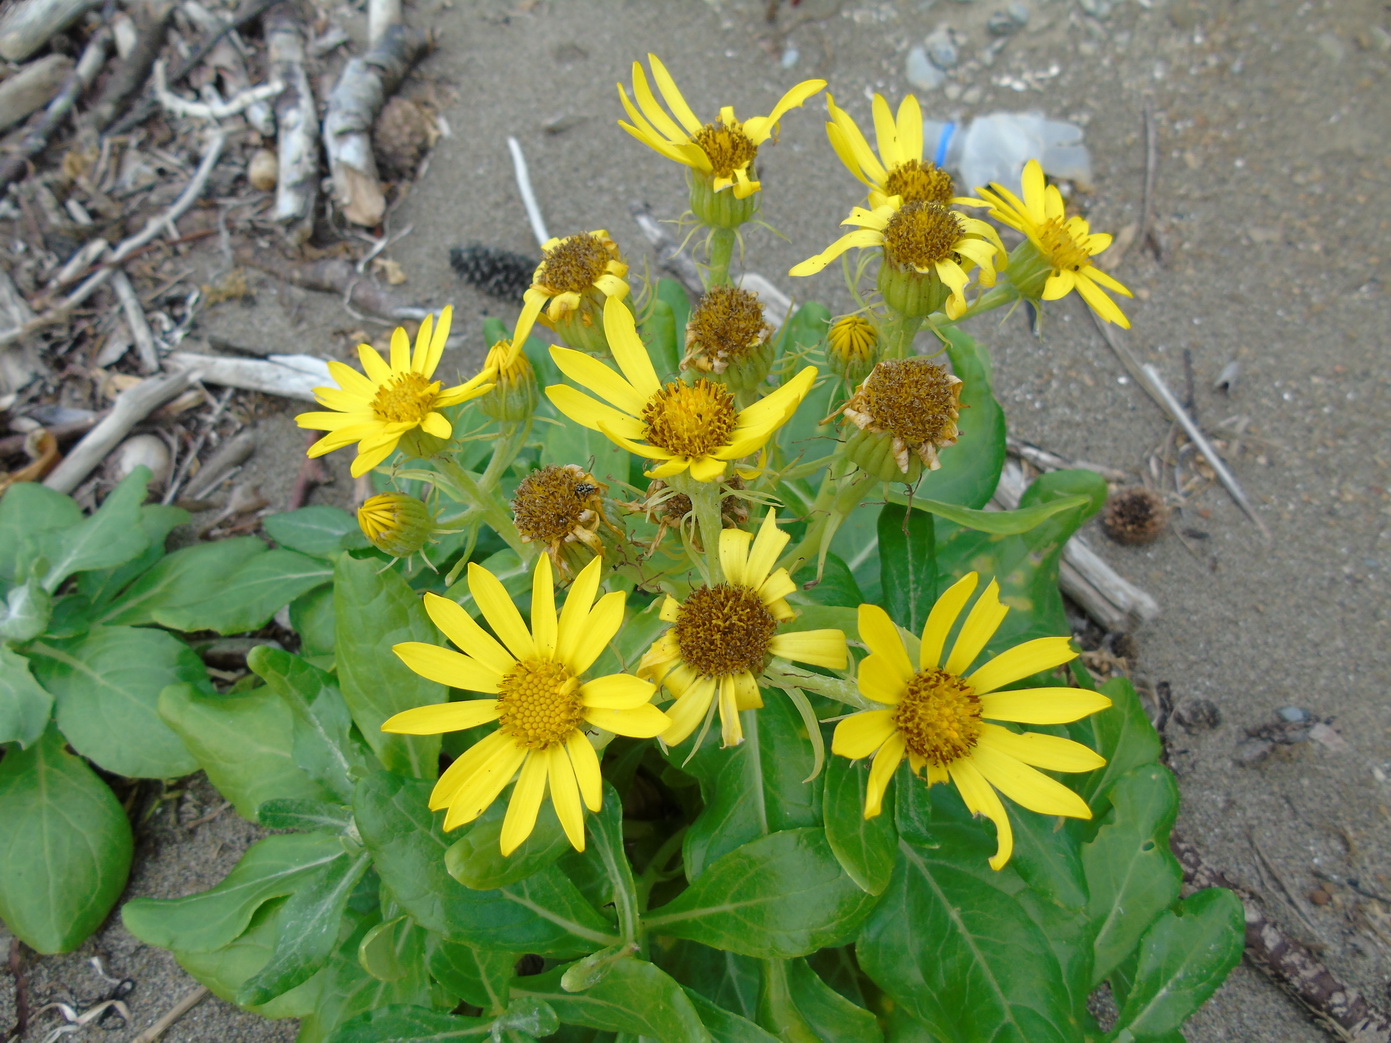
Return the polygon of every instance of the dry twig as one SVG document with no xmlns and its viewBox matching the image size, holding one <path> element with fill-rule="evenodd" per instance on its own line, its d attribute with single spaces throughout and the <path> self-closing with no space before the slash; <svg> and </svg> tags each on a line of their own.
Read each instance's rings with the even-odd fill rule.
<svg viewBox="0 0 1391 1043">
<path fill-rule="evenodd" d="M 39 50 L 49 39 L 68 28 L 97 4 L 100 0 L 19 0 L 0 13 L 0 58 L 9 61 L 23 61 Z"/>
<path fill-rule="evenodd" d="M 317 144 L 319 127 L 316 104 L 305 67 L 304 27 L 296 5 L 288 5 L 274 11 L 266 20 L 266 36 L 272 80 L 285 84 L 276 101 L 278 168 L 274 220 L 287 226 L 287 236 L 294 245 L 304 242 L 311 233 L 319 185 Z"/>
<path fill-rule="evenodd" d="M 7 129 L 49 103 L 63 86 L 74 69 L 74 62 L 65 55 L 51 54 L 24 66 L 0 83 L 0 130 Z"/>
<path fill-rule="evenodd" d="M 209 989 L 205 986 L 198 986 L 161 1017 L 152 1025 L 137 1036 L 131 1043 L 154 1043 L 174 1024 L 191 1009 L 209 995 Z"/>
</svg>

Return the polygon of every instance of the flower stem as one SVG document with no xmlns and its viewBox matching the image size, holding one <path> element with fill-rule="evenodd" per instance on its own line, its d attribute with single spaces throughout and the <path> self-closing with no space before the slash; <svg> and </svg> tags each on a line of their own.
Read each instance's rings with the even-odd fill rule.
<svg viewBox="0 0 1391 1043">
<path fill-rule="evenodd" d="M 787 666 L 774 660 L 764 669 L 764 678 L 770 684 L 784 689 L 794 687 L 815 693 L 858 709 L 879 708 L 862 695 L 855 680 L 818 674 Z"/>
<path fill-rule="evenodd" d="M 484 522 L 494 529 L 523 562 L 530 560 L 531 552 L 521 540 L 506 504 L 500 500 L 494 489 L 485 489 L 468 470 L 462 467 L 450 455 L 442 454 L 434 459 L 443 477 L 462 495 L 461 502 L 470 503 L 479 514 Z"/>
<path fill-rule="evenodd" d="M 922 316 L 905 315 L 896 314 L 885 324 L 884 349 L 883 358 L 897 359 L 908 357 L 912 352 L 913 339 L 924 321 Z"/>
<path fill-rule="evenodd" d="M 711 229 L 709 241 L 709 266 L 707 276 L 707 288 L 730 284 L 729 269 L 737 233 L 734 227 L 716 227 Z"/>
</svg>

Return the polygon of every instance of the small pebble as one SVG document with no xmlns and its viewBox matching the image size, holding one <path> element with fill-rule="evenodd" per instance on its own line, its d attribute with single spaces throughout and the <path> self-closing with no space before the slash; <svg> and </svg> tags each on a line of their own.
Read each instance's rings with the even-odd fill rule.
<svg viewBox="0 0 1391 1043">
<path fill-rule="evenodd" d="M 908 52 L 906 60 L 905 77 L 908 83 L 916 89 L 927 91 L 934 90 L 940 87 L 946 79 L 946 74 L 928 59 L 925 49 L 921 46 L 913 46 Z"/>
<path fill-rule="evenodd" d="M 1312 718 L 1312 714 L 1307 710 L 1300 707 L 1292 706 L 1287 706 L 1282 708 L 1278 712 L 1280 717 L 1284 720 L 1291 723 L 1308 723 Z"/>
<path fill-rule="evenodd" d="M 924 39 L 924 46 L 929 61 L 940 69 L 949 71 L 959 63 L 959 52 L 951 29 L 946 26 L 940 26 Z"/>
<path fill-rule="evenodd" d="M 275 152 L 269 149 L 263 148 L 255 152 L 248 164 L 248 179 L 252 186 L 261 191 L 270 191 L 276 188 L 278 177 L 278 160 Z"/>
<path fill-rule="evenodd" d="M 1323 906 L 1328 904 L 1331 900 L 1332 896 L 1328 891 L 1321 887 L 1316 887 L 1308 893 L 1308 898 L 1311 903 L 1317 906 Z"/>
<path fill-rule="evenodd" d="M 139 466 L 146 466 L 152 474 L 151 485 L 163 486 L 171 472 L 171 459 L 169 449 L 163 440 L 155 434 L 137 434 L 123 441 L 113 453 L 111 469 L 113 478 L 118 481 L 128 476 Z"/>
<path fill-rule="evenodd" d="M 789 69 L 793 67 L 797 62 L 799 58 L 799 50 L 793 44 L 786 47 L 781 56 L 780 61 L 782 68 Z"/>
<path fill-rule="evenodd" d="M 1176 722 L 1189 732 L 1211 730 L 1221 724 L 1221 712 L 1212 700 L 1204 698 L 1191 698 L 1183 701 L 1175 710 L 1173 715 Z"/>
<path fill-rule="evenodd" d="M 1112 0 L 1077 0 L 1078 5 L 1087 14 L 1099 19 L 1103 19 L 1109 16 L 1112 10 Z"/>
</svg>

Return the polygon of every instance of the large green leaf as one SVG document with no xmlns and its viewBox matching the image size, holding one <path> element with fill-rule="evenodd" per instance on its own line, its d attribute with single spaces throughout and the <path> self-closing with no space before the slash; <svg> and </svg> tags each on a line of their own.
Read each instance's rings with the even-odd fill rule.
<svg viewBox="0 0 1391 1043">
<path fill-rule="evenodd" d="M 426 940 L 426 961 L 431 975 L 447 992 L 451 999 L 462 999 L 486 1012 L 499 1012 L 507 1006 L 510 994 L 510 982 L 521 954 L 481 948 L 447 940 L 431 932 Z"/>
<path fill-rule="evenodd" d="M 810 1043 L 826 1040 L 852 1040 L 870 1043 L 883 1038 L 875 1017 L 871 1012 L 843 997 L 823 981 L 804 959 L 783 961 L 766 961 L 765 966 L 765 987 L 761 1002 L 761 1023 L 774 1030 L 781 1039 Z"/>
<path fill-rule="evenodd" d="M 865 891 L 874 895 L 881 894 L 888 885 L 897 856 L 897 836 L 892 815 L 882 814 L 870 819 L 863 817 L 867 792 L 868 766 L 834 755 L 827 762 L 824 773 L 824 823 L 830 847 L 847 874 Z"/>
<path fill-rule="evenodd" d="M 763 708 L 744 714 L 745 742 L 733 748 L 720 748 L 719 726 L 712 727 L 701 748 L 682 768 L 699 780 L 704 807 L 690 825 L 682 846 L 687 879 L 696 880 L 712 862 L 750 840 L 783 830 L 814 825 L 821 821 L 819 788 L 804 782 L 812 773 L 813 754 L 803 721 L 784 692 L 768 689 Z M 668 751 L 668 760 L 682 766 L 688 750 L 684 744 Z"/>
<path fill-rule="evenodd" d="M 0 743 L 15 742 L 26 748 L 42 735 L 49 722 L 54 702 L 53 696 L 32 676 L 28 659 L 0 643 Z"/>
<path fill-rule="evenodd" d="M 187 684 L 165 687 L 158 702 L 160 716 L 181 738 L 223 797 L 232 802 L 239 814 L 254 821 L 260 804 L 276 798 L 324 800 L 333 795 L 297 764 L 292 737 L 292 713 L 270 689 L 263 687 L 227 694 L 207 693 Z"/>
<path fill-rule="evenodd" d="M 762 962 L 730 951 L 724 951 L 691 942 L 672 939 L 656 932 L 653 948 L 654 961 L 689 989 L 695 990 L 716 1006 L 751 1021 L 757 1020 L 759 998 L 762 988 Z"/>
<path fill-rule="evenodd" d="M 1087 911 L 1094 933 L 1094 985 L 1105 979 L 1135 949 L 1144 933 L 1178 897 L 1183 873 L 1167 842 L 1178 812 L 1178 789 L 1170 771 L 1160 764 L 1137 767 L 1109 790 L 1112 811 L 1106 824 L 1099 829 L 1093 841 L 1083 847 L 1082 856 L 1090 898 Z"/>
<path fill-rule="evenodd" d="M 433 814 L 428 810 L 429 783 L 383 772 L 365 778 L 358 785 L 353 804 L 362 839 L 374 856 L 377 871 L 401 907 L 427 929 L 453 941 L 506 951 L 573 956 L 618 942 L 609 924 L 554 865 L 520 881 L 494 890 L 475 891 L 455 881 L 445 869 L 444 854 L 451 844 L 441 829 L 443 813 Z"/>
<path fill-rule="evenodd" d="M 41 953 L 65 952 L 75 948 L 99 926 L 125 887 L 134 844 L 128 819 L 109 788 L 81 759 L 66 752 L 58 730 L 51 728 L 29 749 L 10 749 L 0 763 L 0 890 L 0 917 L 15 936 Z"/>
<path fill-rule="evenodd" d="M 379 563 L 343 557 L 338 560 L 334 574 L 334 607 L 337 637 L 337 664 L 342 693 L 363 736 L 389 770 L 424 778 L 435 778 L 440 744 L 439 736 L 391 735 L 381 732 L 381 724 L 393 714 L 411 708 L 445 701 L 446 688 L 411 671 L 391 651 L 393 644 L 408 641 L 442 643 L 418 597 L 394 571 L 381 572 Z"/>
<path fill-rule="evenodd" d="M 1015 899 L 1019 878 L 1007 867 L 997 873 L 987 867 L 980 831 L 943 822 L 935 827 L 932 849 L 900 838 L 899 858 L 889 885 L 862 932 L 855 948 L 862 968 L 886 994 L 924 1024 L 941 1043 L 974 1043 L 982 1039 L 1015 1043 L 1069 1043 L 1082 1037 L 1063 974 L 1044 934 Z"/>
<path fill-rule="evenodd" d="M 940 469 L 925 473 L 917 491 L 926 498 L 972 508 L 983 508 L 994 494 L 1005 459 L 1006 424 L 1002 409 L 993 394 L 991 364 L 987 351 L 961 330 L 955 328 L 944 331 L 947 340 L 946 351 L 956 376 L 962 380 L 958 439 L 955 444 L 939 451 Z"/>
<path fill-rule="evenodd" d="M 188 953 L 210 952 L 229 944 L 246 930 L 258 908 L 272 899 L 291 894 L 305 878 L 344 854 L 341 839 L 326 832 L 270 835 L 251 846 L 224 880 L 210 890 L 176 899 L 133 899 L 122 906 L 122 919 L 128 931 L 147 944 Z"/>
<path fill-rule="evenodd" d="M 665 1043 L 708 1043 L 712 1038 L 688 996 L 674 979 L 651 963 L 630 957 L 614 961 L 601 981 L 581 992 L 567 992 L 560 982 L 569 967 L 561 966 L 540 975 L 514 979 L 511 986 L 513 995 L 526 996 L 547 1003 L 563 1022 L 609 1031 L 652 1037 Z"/>
<path fill-rule="evenodd" d="M 83 512 L 71 498 L 34 482 L 18 482 L 10 485 L 0 497 L 0 578 L 19 578 L 21 573 L 28 574 L 28 567 L 36 556 L 36 545 L 45 532 L 70 528 L 82 523 Z"/>
<path fill-rule="evenodd" d="M 501 855 L 500 840 L 506 808 L 505 801 L 496 801 L 473 823 L 463 828 L 462 833 L 446 852 L 445 867 L 453 878 L 473 890 L 490 890 L 515 883 L 552 864 L 572 848 L 549 801 L 544 803 L 531 834 L 508 856 Z"/>
<path fill-rule="evenodd" d="M 159 694 L 168 685 L 208 683 L 203 662 L 181 641 L 164 631 L 138 627 L 98 627 L 80 638 L 35 644 L 30 653 L 36 677 L 56 699 L 58 725 L 75 749 L 107 771 L 131 777 L 176 777 L 196 770 L 198 762 L 179 737 L 158 715 Z"/>
<path fill-rule="evenodd" d="M 24 582 L 5 591 L 4 602 L 0 606 L 0 641 L 6 642 L 23 643 L 38 637 L 49 629 L 53 614 L 53 599 L 39 578 L 31 576 Z"/>
<path fill-rule="evenodd" d="M 728 1010 L 691 988 L 684 989 L 715 1043 L 777 1043 L 778 1037 L 772 1035 L 750 1020 Z"/>
<path fill-rule="evenodd" d="M 98 510 L 77 524 L 65 529 L 48 530 L 37 537 L 37 554 L 47 560 L 49 568 L 44 577 L 45 588 L 55 594 L 64 579 L 78 572 L 117 566 L 140 554 L 149 545 L 149 539 L 142 527 L 140 507 L 145 499 L 151 472 L 140 465 L 111 492 Z"/>
<path fill-rule="evenodd" d="M 924 511 L 912 511 L 890 502 L 881 509 L 877 525 L 882 595 L 882 606 L 893 620 L 910 631 L 919 633 L 937 596 L 934 528 L 932 515 Z"/>
<path fill-rule="evenodd" d="M 79 574 L 75 586 L 76 592 L 92 606 L 103 606 L 111 601 L 129 584 L 151 568 L 165 556 L 165 540 L 174 528 L 189 521 L 189 512 L 172 505 L 146 504 L 139 509 L 140 524 L 148 543 L 144 551 L 127 562 L 111 568 L 86 571 Z"/>
<path fill-rule="evenodd" d="M 1214 887 L 1186 897 L 1175 912 L 1167 912 L 1147 932 L 1141 947 L 1138 971 L 1110 1038 L 1148 1039 L 1176 1032 L 1181 1024 L 1211 996 L 1240 959 L 1244 948 L 1244 913 L 1242 903 L 1231 891 Z"/>
<path fill-rule="evenodd" d="M 1096 817 L 1093 821 L 1078 820 L 1068 823 L 1071 830 L 1086 838 L 1094 836 L 1109 801 L 1109 792 L 1117 781 L 1140 767 L 1159 763 L 1162 752 L 1161 740 L 1147 716 L 1130 681 L 1123 677 L 1112 677 L 1099 690 L 1111 698 L 1113 706 L 1068 728 L 1072 737 L 1106 754 L 1107 764 L 1083 778 L 1077 789 L 1088 801 Z"/>
<path fill-rule="evenodd" d="M 354 517 L 340 508 L 326 505 L 313 505 L 288 512 L 270 515 L 263 519 L 262 526 L 267 535 L 282 547 L 313 557 L 327 558 L 341 551 L 365 548 L 370 545 Z"/>
<path fill-rule="evenodd" d="M 332 567 L 323 561 L 290 550 L 274 549 L 249 557 L 203 592 L 199 599 L 176 606 L 167 606 L 154 613 L 157 622 L 177 630 L 211 630 L 221 634 L 243 633 L 264 626 L 276 612 L 304 593 L 330 581 L 334 574 Z"/>
<path fill-rule="evenodd" d="M 493 1037 L 494 1019 L 461 1016 L 415 1006 L 394 1005 L 367 1011 L 344 1022 L 328 1036 L 329 1043 L 444 1043 L 457 1040 L 487 1040 Z"/>
<path fill-rule="evenodd" d="M 245 536 L 182 548 L 163 557 L 135 581 L 108 607 L 98 616 L 98 623 L 136 625 L 156 623 L 185 630 L 180 624 L 188 617 L 187 607 L 202 602 L 242 565 L 252 558 L 266 553 L 266 546 L 257 537 Z"/>
<path fill-rule="evenodd" d="M 747 843 L 716 860 L 677 898 L 643 918 L 650 930 L 738 953 L 763 958 L 784 958 L 805 955 L 821 947 L 843 943 L 853 936 L 877 899 L 860 889 L 841 868 L 820 828 L 783 830 Z"/>
</svg>

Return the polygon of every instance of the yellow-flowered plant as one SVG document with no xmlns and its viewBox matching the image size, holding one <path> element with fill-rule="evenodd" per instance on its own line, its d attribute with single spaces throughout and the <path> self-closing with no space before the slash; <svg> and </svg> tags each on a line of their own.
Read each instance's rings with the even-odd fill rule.
<svg viewBox="0 0 1391 1043">
<path fill-rule="evenodd" d="M 1015 510 L 984 510 L 998 486 L 1007 437 L 986 354 L 962 327 L 997 306 L 1077 293 L 1105 319 L 1126 324 L 1107 293 L 1126 292 L 1091 263 L 1106 245 L 1030 163 L 1019 194 L 997 185 L 963 197 L 924 155 L 919 103 L 872 99 L 875 147 L 828 94 L 830 145 L 869 193 L 845 221 L 853 230 L 791 271 L 809 277 L 843 254 L 856 310 L 837 319 L 814 301 L 775 321 L 759 295 L 729 281 L 731 247 L 763 193 L 756 163 L 782 117 L 825 86 L 817 79 L 791 86 L 765 117 L 698 119 L 659 59 L 620 90 L 628 133 L 688 170 L 691 210 L 708 231 L 702 292 L 639 278 L 608 231 L 588 231 L 546 243 L 514 326 L 486 321 L 484 364 L 468 383 L 442 388 L 449 310 L 422 325 L 413 354 L 399 329 L 388 362 L 363 347 L 364 374 L 332 362 L 337 382 L 299 423 L 327 431 L 311 455 L 357 444 L 353 473 L 378 482 L 354 526 L 324 507 L 269 525 L 296 580 L 289 611 L 300 654 L 257 648 L 247 660 L 262 681 L 216 695 L 169 682 L 157 701 L 176 728 L 221 714 L 248 739 L 243 757 L 207 764 L 230 801 L 280 832 L 257 843 L 225 887 L 171 904 L 132 902 L 129 929 L 176 948 L 192 974 L 247 1006 L 301 1016 L 314 1039 L 494 1038 L 900 1040 L 1168 1038 L 1241 954 L 1241 906 L 1225 891 L 1179 897 L 1179 868 L 1167 849 L 1176 791 L 1133 689 L 1116 676 L 1097 689 L 1071 636 L 1057 581 L 1064 544 L 1107 494 L 1098 475 L 1064 470 L 1036 478 Z M 140 593 L 161 624 L 184 603 L 158 588 Z M 1103 984 L 1115 1003 L 1104 1033 L 1087 1000 Z M 857 201 L 806 199 L 828 225 Z M 254 570 L 227 583 L 228 596 L 266 586 Z M 413 560 L 428 544 L 439 574 Z M 1008 256 L 995 221 L 1020 242 Z M 561 344 L 528 337 L 545 326 Z"/>
</svg>

